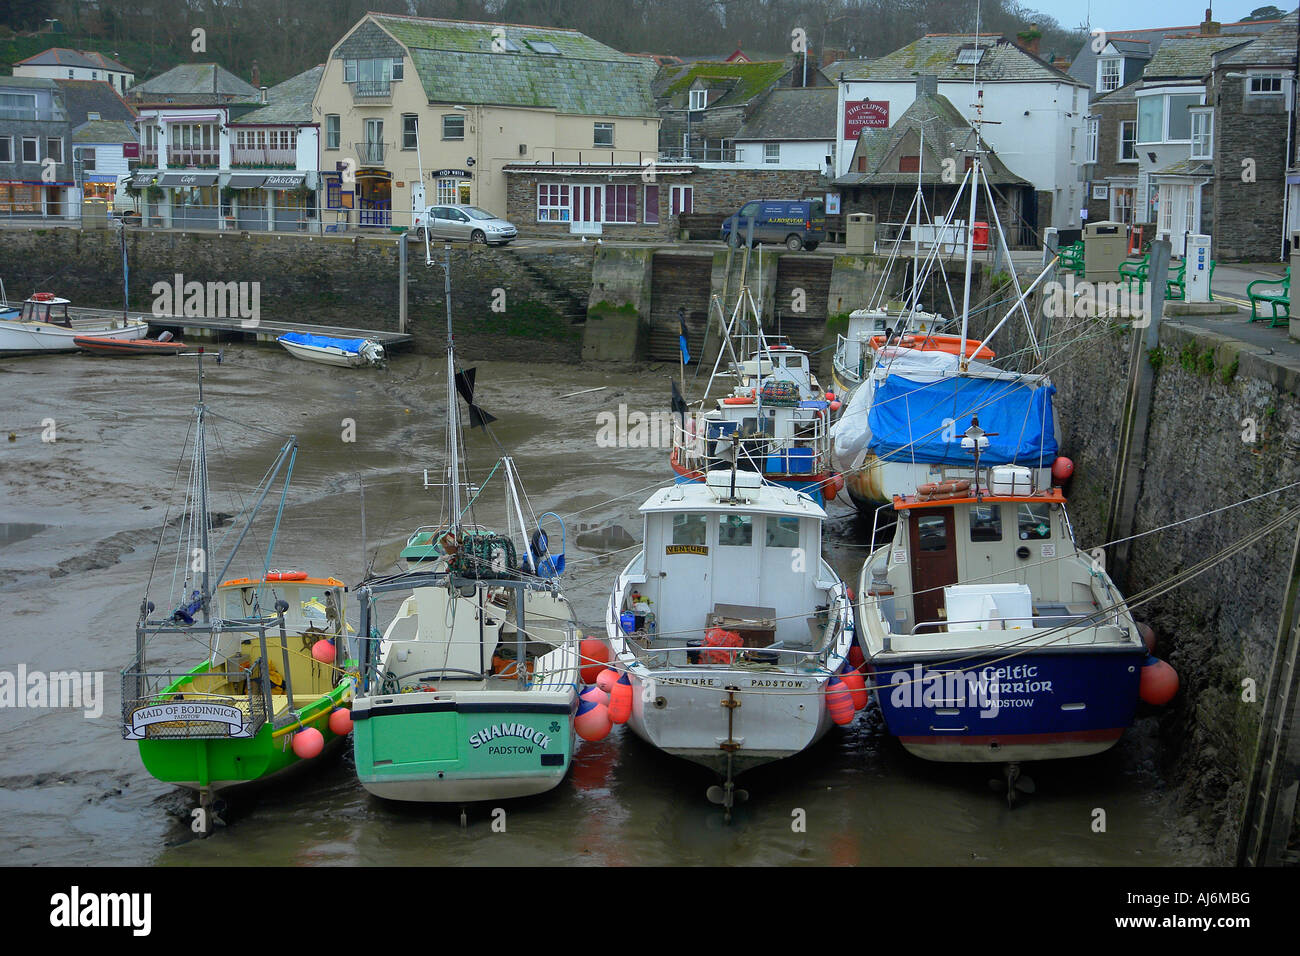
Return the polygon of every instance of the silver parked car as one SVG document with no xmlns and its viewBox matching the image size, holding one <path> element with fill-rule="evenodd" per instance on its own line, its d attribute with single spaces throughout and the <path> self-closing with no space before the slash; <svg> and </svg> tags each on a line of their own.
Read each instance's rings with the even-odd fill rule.
<svg viewBox="0 0 1300 956">
<path fill-rule="evenodd" d="M 512 223 L 476 206 L 466 205 L 443 205 L 429 207 L 424 214 L 417 213 L 414 218 L 413 230 L 422 237 L 422 230 L 427 227 L 429 238 L 458 240 L 495 245 L 504 245 L 517 238 L 517 229 Z"/>
</svg>

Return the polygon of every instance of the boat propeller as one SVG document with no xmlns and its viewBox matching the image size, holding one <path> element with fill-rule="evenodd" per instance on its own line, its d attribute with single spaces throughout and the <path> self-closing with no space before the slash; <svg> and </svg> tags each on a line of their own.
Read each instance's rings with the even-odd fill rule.
<svg viewBox="0 0 1300 956">
<path fill-rule="evenodd" d="M 458 394 L 464 399 L 468 406 L 471 428 L 478 427 L 483 427 L 492 422 L 497 421 L 496 417 L 486 412 L 474 402 L 474 387 L 476 372 L 476 368 L 471 368 L 456 373 L 455 383 Z"/>
<path fill-rule="evenodd" d="M 1003 768 L 1003 779 L 989 779 L 989 788 L 996 792 L 1006 792 L 1008 808 L 1014 808 L 1018 793 L 1032 794 L 1036 792 L 1036 786 L 1031 777 L 1022 776 L 1019 763 L 1006 763 Z"/>
</svg>

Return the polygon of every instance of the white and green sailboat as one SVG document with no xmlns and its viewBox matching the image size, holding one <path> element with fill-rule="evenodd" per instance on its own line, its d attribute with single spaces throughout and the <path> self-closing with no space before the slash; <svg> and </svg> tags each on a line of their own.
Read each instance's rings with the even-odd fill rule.
<svg viewBox="0 0 1300 956">
<path fill-rule="evenodd" d="M 471 491 L 462 448 L 457 389 L 468 402 L 471 425 L 486 427 L 493 419 L 473 403 L 473 369 L 457 373 L 451 330 L 448 255 L 447 304 L 448 445 L 446 521 L 413 533 L 403 554 L 407 567 L 400 573 L 367 581 L 356 590 L 362 606 L 360 687 L 353 704 L 355 765 L 362 786 L 379 797 L 404 801 L 458 803 L 532 795 L 552 789 L 564 778 L 573 754 L 575 713 L 579 695 L 579 633 L 574 613 L 560 586 L 564 556 L 547 553 L 547 538 L 521 490 L 513 459 L 503 455 L 481 488 Z M 505 534 L 475 524 L 473 510 L 498 475 L 506 504 Z M 377 623 L 381 598 L 396 593 L 403 597 L 399 608 L 380 636 Z"/>
</svg>

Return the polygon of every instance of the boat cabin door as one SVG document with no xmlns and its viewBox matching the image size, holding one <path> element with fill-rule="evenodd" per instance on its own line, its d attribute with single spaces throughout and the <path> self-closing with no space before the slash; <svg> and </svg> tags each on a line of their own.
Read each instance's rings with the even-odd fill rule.
<svg viewBox="0 0 1300 956">
<path fill-rule="evenodd" d="M 908 524 L 914 619 L 916 624 L 945 620 L 946 612 L 943 588 L 957 583 L 958 577 L 954 508 L 915 509 Z M 932 626 L 919 629 L 918 633 L 936 633 L 939 629 Z"/>
</svg>

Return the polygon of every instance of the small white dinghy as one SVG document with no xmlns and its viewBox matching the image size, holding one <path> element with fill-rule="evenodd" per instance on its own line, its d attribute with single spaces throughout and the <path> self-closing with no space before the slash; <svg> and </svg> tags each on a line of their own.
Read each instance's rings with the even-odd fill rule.
<svg viewBox="0 0 1300 956">
<path fill-rule="evenodd" d="M 0 355 L 26 355 L 50 352 L 75 352 L 78 348 L 73 339 L 84 336 L 131 341 L 142 339 L 148 334 L 148 323 L 131 321 L 119 318 L 75 318 L 68 313 L 69 300 L 47 293 L 35 293 L 23 303 L 20 316 L 0 320 Z"/>
<path fill-rule="evenodd" d="M 291 354 L 298 358 L 323 364 L 344 367 L 358 367 L 364 365 L 378 366 L 385 362 L 385 353 L 382 345 L 372 339 L 334 337 L 307 333 L 292 332 L 278 336 L 277 341 Z"/>
</svg>

